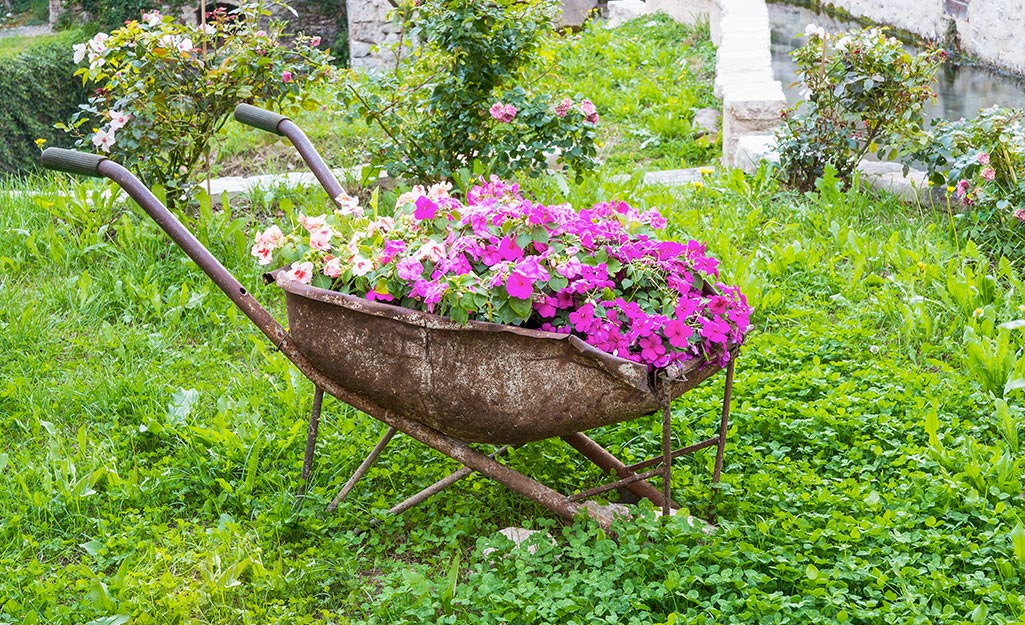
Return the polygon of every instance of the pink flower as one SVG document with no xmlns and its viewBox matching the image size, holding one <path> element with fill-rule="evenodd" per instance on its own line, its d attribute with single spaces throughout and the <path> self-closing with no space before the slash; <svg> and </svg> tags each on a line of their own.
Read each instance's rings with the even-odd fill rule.
<svg viewBox="0 0 1025 625">
<path fill-rule="evenodd" d="M 330 227 L 326 226 L 323 226 L 310 234 L 310 246 L 314 249 L 321 251 L 329 251 L 332 247 L 330 241 L 334 234 Z"/>
<path fill-rule="evenodd" d="M 555 107 L 555 112 L 558 117 L 563 118 L 567 115 L 569 111 L 572 107 L 573 103 L 571 99 L 567 97 L 561 100 Z"/>
<path fill-rule="evenodd" d="M 111 119 L 109 126 L 110 131 L 115 131 L 124 127 L 126 123 L 130 120 L 131 116 L 125 113 L 117 111 L 113 109 L 107 112 Z"/>
<path fill-rule="evenodd" d="M 1020 208 L 1015 210 L 1013 214 L 1015 218 L 1021 221 L 1025 222 L 1025 209 Z"/>
<path fill-rule="evenodd" d="M 315 217 L 308 217 L 300 213 L 297 218 L 299 222 L 310 234 L 326 225 L 326 215 L 322 215 Z"/>
<path fill-rule="evenodd" d="M 352 260 L 351 270 L 353 275 L 360 276 L 366 275 L 368 273 L 373 269 L 373 263 L 368 259 L 359 255 L 355 255 Z"/>
<path fill-rule="evenodd" d="M 273 225 L 257 235 L 256 239 L 256 243 L 269 245 L 272 249 L 280 246 L 284 236 L 278 225 Z"/>
<path fill-rule="evenodd" d="M 320 45 L 321 41 L 321 37 L 319 36 L 314 36 L 310 41 L 310 46 L 313 47 L 317 47 Z"/>
<path fill-rule="evenodd" d="M 439 261 L 445 256 L 445 248 L 443 244 L 433 241 L 429 241 L 422 245 L 415 255 L 417 259 L 422 260 L 426 259 L 426 260 L 437 263 Z"/>
<path fill-rule="evenodd" d="M 982 169 L 980 174 L 985 180 L 990 181 L 994 180 L 996 174 L 995 170 L 991 167 L 986 167 Z"/>
<path fill-rule="evenodd" d="M 396 266 L 398 276 L 402 279 L 408 281 L 413 281 L 421 277 L 423 270 L 423 266 L 421 262 L 412 257 L 405 257 L 398 262 Z"/>
<path fill-rule="evenodd" d="M 109 152 L 111 147 L 115 144 L 115 135 L 113 129 L 106 131 L 102 129 L 96 131 L 92 139 L 92 143 L 97 147 L 101 149 L 105 152 Z"/>
<path fill-rule="evenodd" d="M 282 72 L 281 78 L 282 82 L 287 84 L 292 81 L 293 76 L 292 71 L 286 70 Z"/>
<path fill-rule="evenodd" d="M 517 271 L 513 271 L 509 276 L 506 283 L 506 288 L 510 296 L 517 299 L 526 300 L 531 298 L 533 291 L 533 284 L 531 280 Z"/>
<path fill-rule="evenodd" d="M 518 110 L 513 104 L 504 104 L 497 102 L 490 107 L 489 112 L 491 117 L 502 123 L 509 123 L 516 117 Z"/>
<path fill-rule="evenodd" d="M 686 349 L 689 345 L 689 338 L 693 333 L 693 329 L 682 321 L 676 319 L 672 319 L 666 322 L 663 332 L 665 336 L 669 341 L 670 345 L 679 349 Z"/>
<path fill-rule="evenodd" d="M 415 200 L 415 206 L 414 217 L 419 220 L 432 220 L 436 215 L 438 205 L 427 197 L 425 196 L 421 196 Z"/>
<path fill-rule="evenodd" d="M 977 154 L 977 160 L 979 164 L 986 165 L 990 163 L 990 154 L 985 152 Z"/>
<path fill-rule="evenodd" d="M 313 276 L 313 263 L 308 261 L 300 263 L 298 262 L 293 263 L 290 269 L 285 273 L 285 277 L 290 280 L 297 281 L 304 284 L 310 284 Z"/>
<path fill-rule="evenodd" d="M 362 210 L 359 205 L 359 198 L 355 196 L 349 196 L 347 193 L 343 192 L 333 199 L 338 208 L 338 212 L 343 216 L 356 215 L 362 215 Z"/>
<path fill-rule="evenodd" d="M 585 116 L 585 121 L 594 124 L 598 124 L 599 117 L 595 105 L 588 99 L 581 100 L 580 109 Z"/>
<path fill-rule="evenodd" d="M 510 261 L 517 260 L 523 257 L 523 251 L 518 245 L 512 236 L 506 236 L 501 241 L 498 248 L 498 253 L 502 260 Z"/>
<path fill-rule="evenodd" d="M 329 257 L 323 269 L 323 273 L 329 277 L 334 278 L 338 278 L 342 272 L 340 265 L 340 259 L 336 257 Z"/>
<path fill-rule="evenodd" d="M 274 248 L 266 244 L 257 242 L 251 249 L 251 254 L 258 259 L 258 265 L 265 266 L 272 262 Z"/>
</svg>

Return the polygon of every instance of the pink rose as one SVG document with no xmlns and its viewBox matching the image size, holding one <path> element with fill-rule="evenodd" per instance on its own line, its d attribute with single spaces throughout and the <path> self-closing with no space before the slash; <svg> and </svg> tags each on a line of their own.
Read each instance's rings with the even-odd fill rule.
<svg viewBox="0 0 1025 625">
<path fill-rule="evenodd" d="M 292 72 L 286 70 L 282 72 L 281 79 L 283 83 L 287 83 L 291 82 L 293 77 Z"/>
<path fill-rule="evenodd" d="M 555 107 L 555 112 L 558 117 L 562 118 L 566 116 L 572 107 L 573 103 L 571 99 L 567 97 L 560 101 Z"/>
<path fill-rule="evenodd" d="M 996 172 L 992 167 L 986 167 L 981 170 L 981 175 L 985 180 L 990 181 L 994 180 Z"/>
<path fill-rule="evenodd" d="M 986 165 L 990 163 L 990 157 L 989 153 L 984 152 L 978 154 L 977 159 L 978 163 L 981 164 Z"/>
</svg>

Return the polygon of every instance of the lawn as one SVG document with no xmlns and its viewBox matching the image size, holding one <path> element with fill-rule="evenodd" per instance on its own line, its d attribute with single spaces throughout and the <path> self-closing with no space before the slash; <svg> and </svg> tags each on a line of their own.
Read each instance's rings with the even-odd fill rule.
<svg viewBox="0 0 1025 625">
<path fill-rule="evenodd" d="M 1020 623 L 1025 621 L 1025 468 L 1021 328 L 1001 325 L 1025 317 L 1022 271 L 951 237 L 950 216 L 856 186 L 846 191 L 828 176 L 808 195 L 785 190 L 770 173 L 713 173 L 700 184 L 677 188 L 646 187 L 608 175 L 630 169 L 624 162 L 576 184 L 554 176 L 522 182 L 542 202 L 571 201 L 576 207 L 613 197 L 663 209 L 673 238 L 702 240 L 755 307 L 754 328 L 737 363 L 732 422 L 721 489 L 710 491 L 712 453 L 678 461 L 672 490 L 692 515 L 715 518 L 717 529 L 709 536 L 679 520 L 661 523 L 644 504 L 635 519 L 616 523 L 617 540 L 585 518 L 564 526 L 546 510 L 475 476 L 395 519 L 381 512 L 456 466 L 401 435 L 334 515 L 323 510 L 385 428 L 364 414 L 327 399 L 316 468 L 307 498 L 295 503 L 312 387 L 138 209 L 57 177 L 5 183 L 0 196 L 0 569 L 0 623 L 467 623 Z M 203 242 L 275 315 L 284 316 L 280 293 L 262 284 L 249 250 L 256 219 L 327 202 L 317 191 L 278 191 L 200 208 L 186 219 Z M 514 450 L 508 462 L 567 491 L 599 476 L 558 443 L 542 441 Z M 722 389 L 721 375 L 675 402 L 674 418 L 682 443 L 711 434 Z M 627 457 L 658 454 L 660 422 L 654 417 L 593 431 L 594 438 Z M 555 541 L 540 540 L 533 555 L 495 534 L 507 525 L 547 530 Z M 651 153 L 644 166 L 668 166 L 663 156 Z"/>
</svg>

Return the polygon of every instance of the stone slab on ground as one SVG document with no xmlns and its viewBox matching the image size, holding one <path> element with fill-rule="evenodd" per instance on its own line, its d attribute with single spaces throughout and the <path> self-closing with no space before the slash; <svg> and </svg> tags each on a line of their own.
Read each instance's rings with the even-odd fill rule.
<svg viewBox="0 0 1025 625">
<path fill-rule="evenodd" d="M 498 532 L 514 543 L 514 547 L 518 548 L 524 543 L 530 540 L 534 535 L 539 535 L 540 539 L 555 546 L 557 544 L 554 538 L 547 532 L 540 530 L 530 530 L 525 528 L 515 527 L 507 527 Z M 498 551 L 495 547 L 483 550 L 482 555 L 487 556 Z M 532 544 L 527 547 L 529 553 L 534 554 L 537 550 L 537 544 Z"/>
<path fill-rule="evenodd" d="M 740 169 L 747 173 L 752 174 L 756 172 L 761 161 L 767 161 L 775 163 L 779 163 L 779 156 L 776 150 L 776 137 L 772 134 L 763 134 L 758 133 L 742 135 L 738 138 L 737 145 L 732 166 Z"/>
</svg>

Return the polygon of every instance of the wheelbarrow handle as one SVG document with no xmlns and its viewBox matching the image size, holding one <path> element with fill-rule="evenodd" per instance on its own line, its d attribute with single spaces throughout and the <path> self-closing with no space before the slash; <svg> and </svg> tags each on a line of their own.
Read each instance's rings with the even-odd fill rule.
<svg viewBox="0 0 1025 625">
<path fill-rule="evenodd" d="M 288 117 L 245 103 L 241 103 L 234 109 L 234 116 L 236 120 L 242 123 L 267 132 L 279 135 L 284 135 L 280 128 L 281 122 L 290 120 Z"/>
<path fill-rule="evenodd" d="M 236 106 L 234 117 L 240 122 L 271 133 L 286 137 L 293 145 L 337 207 L 343 208 L 339 197 L 345 193 L 344 189 L 337 180 L 327 164 L 302 130 L 288 118 L 279 114 L 247 104 L 243 103 Z"/>
<path fill-rule="evenodd" d="M 107 159 L 104 156 L 55 147 L 45 148 L 40 158 L 43 166 L 49 169 L 80 175 L 96 177 L 102 177 L 98 170 L 100 163 Z"/>
<path fill-rule="evenodd" d="M 46 148 L 41 157 L 41 162 L 47 168 L 84 175 L 108 178 L 118 184 L 154 221 L 200 268 L 255 325 L 279 348 L 289 339 L 287 333 L 268 311 L 262 307 L 240 283 L 162 203 L 135 175 L 114 161 L 102 156 L 57 148 Z"/>
</svg>

